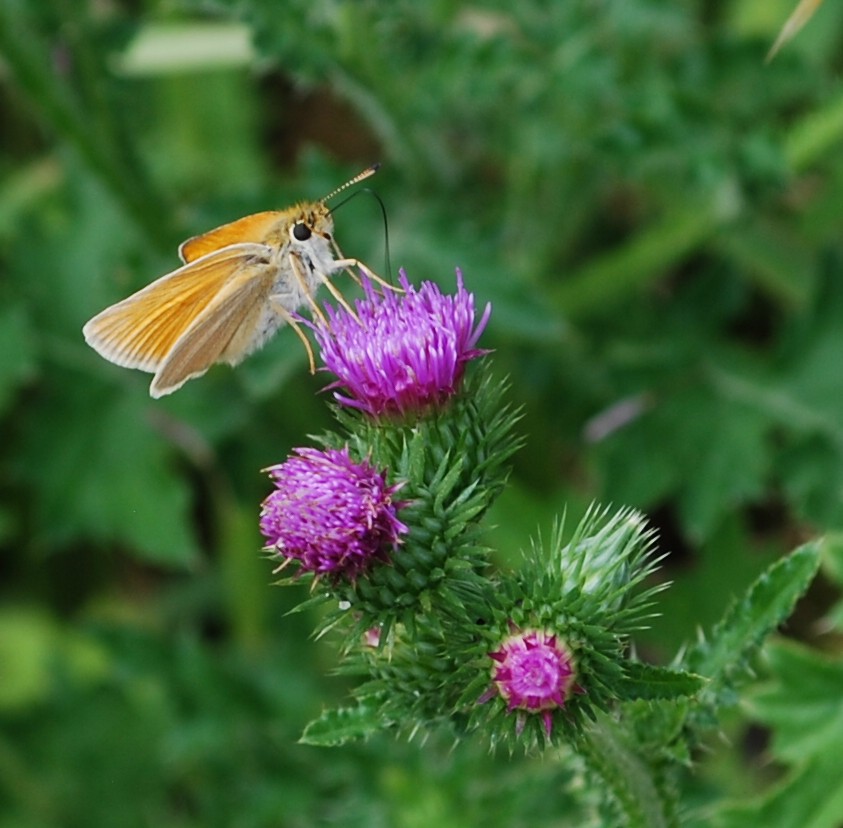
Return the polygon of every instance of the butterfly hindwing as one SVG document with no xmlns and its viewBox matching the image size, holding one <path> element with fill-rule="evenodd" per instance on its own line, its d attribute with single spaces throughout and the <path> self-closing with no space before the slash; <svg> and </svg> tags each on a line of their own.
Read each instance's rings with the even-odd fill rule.
<svg viewBox="0 0 843 828">
<path fill-rule="evenodd" d="M 150 387 L 152 397 L 159 397 L 177 390 L 187 380 L 204 374 L 213 363 L 224 361 L 239 361 L 247 352 L 242 343 L 252 339 L 272 286 L 273 272 L 266 268 L 241 271 L 228 281 L 223 289 L 184 332 L 158 369 Z M 232 351 L 238 355 L 236 360 L 229 358 Z M 231 345 L 236 338 L 238 342 L 232 350 Z"/>
</svg>

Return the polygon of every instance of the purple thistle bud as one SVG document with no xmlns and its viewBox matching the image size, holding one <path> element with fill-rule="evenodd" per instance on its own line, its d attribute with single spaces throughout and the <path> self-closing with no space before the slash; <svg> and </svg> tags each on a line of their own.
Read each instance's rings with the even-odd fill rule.
<svg viewBox="0 0 843 828">
<path fill-rule="evenodd" d="M 524 632 L 518 631 L 503 641 L 499 649 L 488 654 L 495 663 L 492 668 L 493 685 L 480 698 L 480 703 L 489 701 L 497 692 L 507 703 L 508 711 L 519 710 L 519 716 L 516 723 L 516 731 L 519 736 L 525 726 L 525 717 L 521 711 L 542 714 L 545 733 L 550 737 L 553 711 L 564 706 L 571 692 L 583 692 L 574 684 L 575 672 L 571 654 L 555 634 L 540 630 L 529 630 Z"/>
<path fill-rule="evenodd" d="M 267 549 L 276 552 L 287 561 L 298 560 L 301 571 L 353 579 L 376 562 L 388 559 L 389 553 L 408 529 L 397 517 L 397 511 L 403 504 L 392 499 L 400 486 L 387 486 L 385 472 L 379 472 L 366 461 L 358 463 L 350 459 L 347 448 L 321 451 L 313 448 L 298 448 L 294 456 L 267 470 L 277 488 L 263 501 L 260 519 L 261 532 L 268 539 Z"/>
<path fill-rule="evenodd" d="M 404 293 L 380 292 L 365 278 L 363 284 L 365 298 L 356 302 L 356 314 L 326 305 L 328 323 L 314 323 L 315 332 L 325 366 L 339 378 L 327 388 L 342 388 L 334 396 L 339 402 L 377 416 L 387 413 L 404 413 L 442 404 L 459 390 L 466 363 L 486 353 L 475 346 L 488 321 L 492 306 L 487 305 L 479 322 L 475 327 L 474 296 L 464 289 L 461 271 L 457 269 L 457 293 L 444 296 L 437 285 L 426 281 L 417 289 L 411 285 L 402 269 L 400 273 L 400 283 Z"/>
</svg>

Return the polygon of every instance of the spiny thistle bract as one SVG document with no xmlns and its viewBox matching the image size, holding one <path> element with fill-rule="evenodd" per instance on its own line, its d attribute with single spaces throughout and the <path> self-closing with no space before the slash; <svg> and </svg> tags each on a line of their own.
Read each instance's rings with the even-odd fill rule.
<svg viewBox="0 0 843 828">
<path fill-rule="evenodd" d="M 475 346 L 489 316 L 489 307 L 476 323 L 473 296 L 466 291 L 458 271 L 456 295 L 445 295 L 430 282 L 415 290 L 402 274 L 403 295 L 381 294 L 366 282 L 366 298 L 357 302 L 355 314 L 328 306 L 326 321 L 313 324 L 324 359 L 341 377 L 328 387 L 342 386 L 335 413 L 342 430 L 320 437 L 323 452 L 342 452 L 350 461 L 380 470 L 389 492 L 400 498 L 400 511 L 393 517 L 406 529 L 366 557 L 367 566 L 347 571 L 348 576 L 317 579 L 314 598 L 331 600 L 350 611 L 338 610 L 324 622 L 329 628 L 348 618 L 346 646 L 354 646 L 360 635 L 376 625 L 386 633 L 398 621 L 411 631 L 420 613 L 431 613 L 434 604 L 460 612 L 481 590 L 490 555 L 477 534 L 477 523 L 504 485 L 508 472 L 507 461 L 522 442 L 513 429 L 520 415 L 502 401 L 507 385 L 492 378 L 487 366 L 466 376 L 466 368 L 487 353 Z M 301 484 L 284 480 L 284 473 L 293 459 L 271 468 L 277 487 L 286 492 L 284 508 L 300 510 L 280 515 L 274 504 L 282 497 L 275 492 L 265 501 L 263 525 L 279 527 L 279 520 L 309 527 L 312 544 L 319 544 L 319 527 L 313 526 L 314 505 L 288 492 Z M 343 553 L 334 534 L 324 532 L 333 560 L 360 560 L 358 549 Z M 348 538 L 371 537 L 369 525 L 344 526 Z M 275 541 L 284 534 L 276 530 L 275 537 L 266 531 L 271 551 L 284 552 Z M 316 493 L 316 501 L 331 505 L 328 493 Z M 301 565 L 295 574 L 318 571 Z M 341 576 L 341 567 L 330 567 Z M 356 510 L 365 519 L 366 510 Z"/>
<path fill-rule="evenodd" d="M 367 722 L 406 729 L 446 722 L 457 737 L 472 732 L 482 733 L 491 743 L 534 748 L 571 738 L 600 711 L 610 711 L 618 702 L 664 695 L 688 695 L 701 686 L 693 676 L 679 686 L 675 673 L 641 664 L 629 656 L 629 633 L 645 626 L 652 613 L 652 598 L 664 585 L 640 587 L 657 565 L 652 553 L 653 536 L 637 513 L 623 509 L 616 514 L 592 507 L 566 542 L 562 524 L 555 528 L 547 548 L 537 541 L 525 555 L 524 566 L 516 572 L 491 572 L 473 584 L 478 590 L 463 604 L 438 605 L 439 613 L 416 618 L 411 632 L 399 624 L 375 642 L 360 638 L 344 670 L 371 677 L 356 690 L 357 701 L 368 711 Z M 667 678 L 674 680 L 657 690 L 653 682 Z"/>
</svg>

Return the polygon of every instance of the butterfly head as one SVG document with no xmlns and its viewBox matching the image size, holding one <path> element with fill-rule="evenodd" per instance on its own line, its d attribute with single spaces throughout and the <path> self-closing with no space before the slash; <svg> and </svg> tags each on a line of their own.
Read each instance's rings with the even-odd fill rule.
<svg viewBox="0 0 843 828">
<path fill-rule="evenodd" d="M 330 193 L 320 201 L 302 203 L 293 208 L 293 217 L 288 229 L 289 237 L 294 246 L 309 245 L 314 236 L 332 243 L 333 239 L 332 235 L 334 227 L 332 212 L 327 206 L 327 202 L 350 187 L 374 174 L 380 165 L 374 164 L 351 179 Z"/>
<path fill-rule="evenodd" d="M 334 227 L 333 217 L 324 202 L 313 202 L 300 205 L 289 225 L 288 232 L 290 240 L 294 245 L 308 244 L 314 237 L 321 238 L 327 241 L 331 241 Z"/>
</svg>

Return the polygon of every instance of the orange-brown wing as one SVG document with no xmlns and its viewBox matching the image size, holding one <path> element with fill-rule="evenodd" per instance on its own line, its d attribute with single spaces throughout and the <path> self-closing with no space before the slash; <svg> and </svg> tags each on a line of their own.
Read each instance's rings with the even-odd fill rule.
<svg viewBox="0 0 843 828">
<path fill-rule="evenodd" d="M 237 243 L 267 243 L 279 223 L 286 225 L 287 221 L 282 221 L 286 216 L 285 211 L 266 211 L 247 216 L 221 226 L 208 232 L 191 238 L 182 243 L 179 248 L 179 254 L 183 262 L 189 263 L 207 254 Z"/>
<path fill-rule="evenodd" d="M 187 380 L 204 374 L 212 364 L 224 360 L 236 362 L 247 353 L 270 294 L 274 276 L 273 271 L 267 268 L 248 268 L 240 271 L 229 280 L 223 289 L 186 330 L 159 368 L 150 386 L 150 395 L 155 398 L 171 393 L 181 387 Z M 238 353 L 230 353 L 230 346 Z"/>
<path fill-rule="evenodd" d="M 242 244 L 227 247 L 184 266 L 162 277 L 126 299 L 106 309 L 89 321 L 82 330 L 86 341 L 105 358 L 118 365 L 153 372 L 157 371 L 183 334 L 197 318 L 247 265 L 266 259 L 269 251 L 263 245 Z"/>
</svg>

